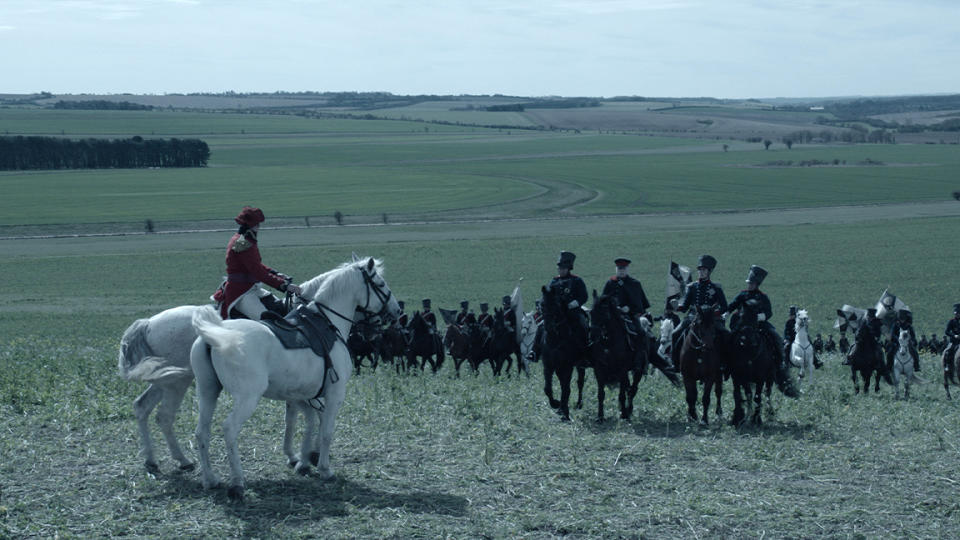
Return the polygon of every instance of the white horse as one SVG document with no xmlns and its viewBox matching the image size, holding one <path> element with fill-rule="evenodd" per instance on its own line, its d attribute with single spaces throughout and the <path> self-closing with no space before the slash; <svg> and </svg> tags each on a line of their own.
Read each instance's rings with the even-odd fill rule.
<svg viewBox="0 0 960 540">
<path fill-rule="evenodd" d="M 204 306 L 181 306 L 168 309 L 151 317 L 134 321 L 125 331 L 121 339 L 118 357 L 118 371 L 125 380 L 147 382 L 150 386 L 132 403 L 138 426 L 146 470 L 155 474 L 160 471 L 148 423 L 150 415 L 157 408 L 156 419 L 173 458 L 178 461 L 180 470 L 188 471 L 195 469 L 195 464 L 184 455 L 173 428 L 174 423 L 186 391 L 195 378 L 190 363 L 190 350 L 198 335 L 193 325 L 193 316 Z M 291 467 L 295 466 L 300 456 L 293 451 L 293 438 L 295 430 L 297 410 L 287 408 L 287 424 L 284 435 L 283 451 Z M 311 452 L 311 460 L 316 460 L 316 452 Z"/>
<path fill-rule="evenodd" d="M 521 319 L 519 335 L 521 356 L 525 366 L 532 362 L 538 361 L 533 351 L 534 346 L 540 323 L 536 322 L 533 311 L 524 313 Z"/>
<path fill-rule="evenodd" d="M 133 407 L 139 430 L 147 470 L 153 473 L 159 472 L 159 465 L 156 459 L 148 422 L 151 413 L 159 406 L 156 419 L 173 458 L 178 461 L 180 470 L 191 470 L 196 466 L 183 453 L 173 429 L 174 422 L 185 393 L 194 379 L 190 363 L 190 349 L 197 336 L 192 324 L 192 317 L 202 306 L 181 306 L 166 310 L 147 319 L 138 319 L 128 327 L 122 336 L 118 358 L 118 368 L 121 376 L 128 380 L 149 382 L 148 388 L 134 401 Z"/>
<path fill-rule="evenodd" d="M 660 326 L 659 345 L 656 353 L 663 359 L 672 364 L 672 335 L 675 328 L 673 320 L 665 317 L 660 322 Z"/>
<path fill-rule="evenodd" d="M 792 365 L 799 368 L 799 380 L 801 384 L 805 376 L 808 377 L 811 384 L 814 367 L 814 349 L 809 337 L 809 318 L 807 310 L 798 310 L 796 318 L 796 335 L 791 346 L 789 359 Z"/>
<path fill-rule="evenodd" d="M 228 494 L 232 499 L 241 499 L 244 491 L 244 478 L 237 441 L 242 424 L 251 416 L 262 397 L 284 401 L 305 413 L 306 422 L 301 456 L 310 451 L 319 415 L 309 413 L 309 407 L 318 400 L 320 426 L 318 470 L 321 479 L 333 477 L 329 456 L 337 414 L 345 398 L 346 384 L 352 372 L 352 364 L 345 340 L 353 324 L 355 311 L 376 312 L 389 318 L 399 317 L 400 308 L 382 276 L 381 263 L 371 257 L 365 264 L 358 261 L 347 263 L 305 284 L 303 296 L 312 300 L 309 308 L 326 313 L 339 334 L 326 360 L 309 349 L 285 349 L 266 326 L 250 320 L 221 320 L 213 308 L 200 309 L 194 316 L 194 325 L 200 335 L 191 349 L 191 363 L 196 377 L 199 411 L 196 435 L 200 460 L 203 486 L 208 489 L 220 485 L 220 480 L 211 468 L 209 454 L 210 427 L 219 392 L 225 388 L 234 398 L 233 408 L 222 425 L 231 472 Z M 301 460 L 296 466 L 297 473 L 309 474 L 310 465 Z"/>
<path fill-rule="evenodd" d="M 898 400 L 900 397 L 900 382 L 902 381 L 904 385 L 904 399 L 909 399 L 909 393 L 912 380 L 914 376 L 914 371 L 913 358 L 910 351 L 911 345 L 911 339 L 909 330 L 901 330 L 898 339 L 899 346 L 894 356 L 892 374 L 894 382 L 895 396 Z"/>
</svg>

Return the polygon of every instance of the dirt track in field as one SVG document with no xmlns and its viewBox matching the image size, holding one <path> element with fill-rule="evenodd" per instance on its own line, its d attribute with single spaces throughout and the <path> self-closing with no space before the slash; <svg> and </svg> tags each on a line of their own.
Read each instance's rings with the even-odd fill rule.
<svg viewBox="0 0 960 540">
<path fill-rule="evenodd" d="M 596 216 L 538 217 L 519 219 L 460 219 L 398 222 L 394 223 L 364 223 L 305 227 L 302 223 L 282 225 L 275 220 L 273 227 L 263 229 L 270 237 L 272 246 L 329 245 L 419 241 L 439 241 L 523 237 L 545 237 L 618 234 L 645 231 L 681 231 L 685 230 L 856 223 L 908 219 L 960 217 L 960 201 L 946 201 L 744 211 Z M 148 235 L 138 232 L 114 234 L 33 237 L 27 238 L 0 238 L 0 246 L 8 256 L 47 254 L 52 255 L 86 254 L 91 252 L 116 253 L 189 249 L 222 248 L 225 232 L 232 232 L 233 228 L 207 228 L 193 230 L 161 231 Z"/>
</svg>

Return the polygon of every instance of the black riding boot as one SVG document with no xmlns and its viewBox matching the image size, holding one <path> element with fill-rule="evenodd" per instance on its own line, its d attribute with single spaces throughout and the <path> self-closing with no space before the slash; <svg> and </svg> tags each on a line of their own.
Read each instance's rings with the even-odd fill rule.
<svg viewBox="0 0 960 540">
<path fill-rule="evenodd" d="M 914 350 L 911 349 L 911 354 L 913 358 L 914 367 L 914 371 L 917 372 L 921 371 L 919 362 L 919 358 L 918 353 Z"/>
</svg>

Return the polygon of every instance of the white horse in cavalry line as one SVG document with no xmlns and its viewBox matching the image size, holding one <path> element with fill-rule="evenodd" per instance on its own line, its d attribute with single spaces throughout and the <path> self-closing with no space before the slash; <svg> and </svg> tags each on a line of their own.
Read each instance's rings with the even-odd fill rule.
<svg viewBox="0 0 960 540">
<path fill-rule="evenodd" d="M 660 328 L 659 345 L 657 350 L 657 354 L 666 361 L 672 363 L 672 335 L 675 328 L 672 319 L 664 317 L 660 322 Z"/>
<path fill-rule="evenodd" d="M 809 382 L 812 383 L 812 376 L 814 369 L 814 349 L 809 337 L 809 318 L 807 310 L 798 310 L 796 318 L 796 336 L 791 346 L 789 360 L 794 366 L 800 368 L 799 373 L 799 379 L 801 384 L 805 376 L 809 378 Z"/>
<path fill-rule="evenodd" d="M 400 308 L 382 276 L 382 264 L 371 257 L 366 263 L 356 261 L 347 263 L 306 283 L 302 295 L 311 300 L 309 308 L 324 312 L 340 334 L 329 351 L 329 363 L 309 349 L 286 349 L 266 326 L 251 320 L 221 320 L 213 307 L 205 307 L 194 313 L 194 326 L 200 335 L 191 349 L 191 363 L 196 377 L 199 412 L 196 435 L 204 488 L 219 486 L 220 480 L 211 468 L 209 454 L 210 427 L 217 400 L 223 388 L 233 396 L 233 407 L 223 424 L 224 437 L 231 471 L 228 494 L 233 499 L 242 499 L 244 489 L 244 478 L 238 446 L 238 437 L 243 423 L 251 416 L 262 397 L 284 401 L 305 413 L 306 423 L 300 455 L 305 455 L 310 451 L 317 425 L 318 415 L 312 413 L 308 402 L 321 401 L 318 471 L 322 479 L 334 476 L 328 455 L 334 432 L 336 416 L 345 398 L 346 384 L 352 372 L 352 364 L 345 340 L 353 324 L 355 311 L 374 312 L 389 319 L 399 317 Z M 299 474 L 309 474 L 310 464 L 300 460 L 295 467 Z"/>
<path fill-rule="evenodd" d="M 148 422 L 153 410 L 157 410 L 156 419 L 172 456 L 179 464 L 179 470 L 188 471 L 195 469 L 195 464 L 184 455 L 173 428 L 177 413 L 187 390 L 195 378 L 190 363 L 190 350 L 198 335 L 193 326 L 193 315 L 204 307 L 190 305 L 170 308 L 148 318 L 135 320 L 125 331 L 121 339 L 118 363 L 119 375 L 127 380 L 147 382 L 150 386 L 132 403 L 138 426 L 146 470 L 155 474 L 160 471 Z M 292 450 L 297 410 L 288 406 L 286 415 L 287 421 L 284 435 L 283 450 L 290 466 L 296 466 L 300 456 Z M 310 459 L 315 462 L 318 456 L 313 451 Z"/>
<path fill-rule="evenodd" d="M 903 382 L 904 386 L 904 399 L 909 399 L 909 394 L 912 381 L 915 375 L 914 370 L 913 358 L 910 351 L 911 345 L 911 339 L 909 330 L 901 330 L 898 339 L 898 349 L 894 355 L 892 371 L 896 398 L 900 399 L 900 383 Z"/>
</svg>

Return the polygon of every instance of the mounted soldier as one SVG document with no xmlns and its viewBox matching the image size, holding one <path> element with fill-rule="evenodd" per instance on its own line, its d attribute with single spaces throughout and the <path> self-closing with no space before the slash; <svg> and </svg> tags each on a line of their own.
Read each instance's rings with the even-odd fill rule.
<svg viewBox="0 0 960 540">
<path fill-rule="evenodd" d="M 948 321 L 945 332 L 944 342 L 946 342 L 945 351 L 945 356 L 948 360 L 945 364 L 947 372 L 947 376 L 950 380 L 954 379 L 956 375 L 953 371 L 954 364 L 953 360 L 960 342 L 960 302 L 953 306 L 954 317 Z"/>
<path fill-rule="evenodd" d="M 784 331 L 784 337 L 783 341 L 784 345 L 784 357 L 789 357 L 790 351 L 793 343 L 796 337 L 796 326 L 797 306 L 792 304 L 789 308 L 788 317 L 785 322 Z"/>
<path fill-rule="evenodd" d="M 433 338 L 438 351 L 442 351 L 443 348 L 442 341 L 437 328 L 437 321 L 436 314 L 431 311 L 431 300 L 428 298 L 422 300 L 422 311 L 421 316 L 428 326 L 429 328 L 429 332 Z"/>
<path fill-rule="evenodd" d="M 929 350 L 929 343 L 926 334 L 922 334 L 920 339 L 918 343 L 918 351 L 921 352 L 934 352 Z"/>
<path fill-rule="evenodd" d="M 577 334 L 577 341 L 585 350 L 587 343 L 588 327 L 586 315 L 581 308 L 588 300 L 587 288 L 583 280 L 572 273 L 576 256 L 573 252 L 561 251 L 557 263 L 557 274 L 546 287 L 550 290 L 557 293 L 565 306 L 568 315 L 572 315 Z"/>
<path fill-rule="evenodd" d="M 502 309 L 504 313 L 504 323 L 509 332 L 516 334 L 517 328 L 516 314 L 513 308 L 512 303 L 511 296 L 506 295 L 502 297 Z"/>
<path fill-rule="evenodd" d="M 678 327 L 681 321 L 679 316 L 675 312 L 677 300 L 668 298 L 665 302 L 663 315 L 655 318 L 655 321 L 670 320 L 673 322 L 674 328 Z"/>
<path fill-rule="evenodd" d="M 711 275 L 717 264 L 716 259 L 709 255 L 700 255 L 698 262 L 698 280 L 687 285 L 685 293 L 678 306 L 678 311 L 686 313 L 690 309 L 699 306 L 710 306 L 716 314 L 715 321 L 717 334 L 717 341 L 721 349 L 725 349 L 730 334 L 723 325 L 723 320 L 719 315 L 727 310 L 726 298 L 720 285 L 711 281 Z M 674 331 L 672 352 L 674 365 L 678 365 L 680 349 L 679 344 L 691 323 L 692 311 L 682 321 L 679 327 Z"/>
<path fill-rule="evenodd" d="M 291 278 L 263 264 L 259 250 L 257 238 L 261 223 L 265 222 L 265 216 L 259 208 L 245 206 L 234 220 L 240 227 L 229 241 L 226 250 L 226 279 L 211 298 L 219 305 L 220 314 L 223 319 L 234 318 L 246 318 L 259 321 L 263 312 L 272 311 L 282 316 L 286 312 L 282 302 L 260 286 L 264 283 L 282 292 L 299 295 L 303 292 L 300 287 L 294 284 Z"/>
<path fill-rule="evenodd" d="M 753 301 L 757 302 L 759 309 L 757 316 L 759 328 L 765 332 L 771 352 L 779 363 L 784 357 L 780 352 L 779 344 L 783 341 L 770 322 L 772 315 L 772 306 L 768 296 L 758 288 L 769 273 L 761 267 L 754 265 L 750 267 L 746 281 L 747 288 L 739 293 L 727 307 L 727 312 L 732 313 L 730 325 L 731 332 L 735 332 L 739 327 L 740 311 L 746 302 Z"/>
<path fill-rule="evenodd" d="M 863 325 L 866 326 L 871 338 L 875 340 L 878 350 L 882 350 L 881 343 L 882 345 L 883 322 L 876 317 L 877 312 L 876 308 L 868 308 Z M 855 339 L 855 343 L 851 346 L 843 365 L 849 365 L 851 359 L 854 355 L 858 346 Z M 878 354 L 876 369 L 884 370 L 886 367 L 883 362 L 879 351 Z"/>
<path fill-rule="evenodd" d="M 908 310 L 903 309 L 898 311 L 897 315 L 897 319 L 892 328 L 891 339 L 888 344 L 887 355 L 888 356 L 887 363 L 888 370 L 892 370 L 894 357 L 899 346 L 898 337 L 902 330 L 907 330 L 910 336 L 911 342 L 907 347 L 913 359 L 915 373 L 920 371 L 919 358 L 917 347 L 917 341 L 914 328 L 912 326 L 912 313 Z"/>
<path fill-rule="evenodd" d="M 824 347 L 824 343 L 822 337 L 822 336 L 819 332 L 813 342 L 813 346 L 816 353 L 823 352 Z"/>
<path fill-rule="evenodd" d="M 845 332 L 842 332 L 838 345 L 839 352 L 845 356 L 849 352 L 850 346 L 849 342 L 846 336 Z M 843 364 L 845 365 L 847 364 L 846 359 Z"/>
<path fill-rule="evenodd" d="M 455 324 L 462 327 L 468 314 L 469 302 L 466 300 L 462 300 L 460 304 L 461 310 L 456 314 Z"/>
<path fill-rule="evenodd" d="M 606 296 L 612 296 L 616 298 L 620 309 L 628 323 L 629 330 L 635 333 L 639 327 L 637 319 L 647 313 L 650 305 L 640 282 L 628 274 L 631 260 L 622 257 L 615 259 L 616 273 L 604 285 L 602 294 Z"/>
</svg>

